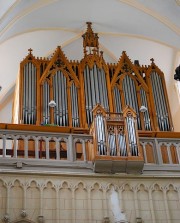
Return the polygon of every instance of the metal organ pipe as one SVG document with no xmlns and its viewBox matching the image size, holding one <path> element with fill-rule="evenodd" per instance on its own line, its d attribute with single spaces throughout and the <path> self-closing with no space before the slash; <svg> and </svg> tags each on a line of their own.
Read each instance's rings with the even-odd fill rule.
<svg viewBox="0 0 180 223">
<path fill-rule="evenodd" d="M 104 107 L 106 111 L 110 111 L 109 110 L 108 95 L 107 90 L 106 75 L 103 69 L 100 69 L 101 74 L 103 82 L 102 80 L 102 84 L 103 88 L 104 100 Z"/>
<path fill-rule="evenodd" d="M 85 99 L 86 107 L 85 105 L 86 109 L 86 113 L 87 123 L 89 124 L 90 123 L 89 114 L 89 99 L 88 95 L 87 80 L 87 76 L 86 72 L 87 66 L 86 69 L 84 71 L 84 80 L 85 94 Z"/>
<path fill-rule="evenodd" d="M 157 88 L 155 87 L 157 87 L 155 82 L 153 72 L 151 75 L 151 79 L 153 94 L 154 101 L 155 103 L 156 113 L 158 124 L 160 129 L 163 129 L 161 128 L 160 115 L 160 111 L 158 105 L 159 104 L 158 101 L 158 95 Z"/>
<path fill-rule="evenodd" d="M 99 102 L 107 111 L 109 110 L 107 89 L 106 78 L 105 73 L 103 69 L 99 69 L 96 64 L 95 64 L 91 70 L 88 66 L 85 67 L 84 72 L 84 80 L 86 107 L 86 112 L 88 127 L 92 122 L 92 110 Z"/>
<path fill-rule="evenodd" d="M 121 113 L 122 112 L 121 103 L 121 99 L 120 92 L 117 86 L 115 86 L 113 90 L 114 92 L 114 98 L 115 106 L 115 110 L 117 113 Z"/>
<path fill-rule="evenodd" d="M 148 106 L 146 94 L 144 90 L 144 89 L 141 88 L 140 90 L 141 104 L 145 106 L 147 109 L 148 110 L 143 113 L 144 117 L 144 123 L 145 127 L 144 125 L 145 130 L 151 130 L 150 116 L 149 115 Z"/>
<path fill-rule="evenodd" d="M 153 72 L 151 75 L 152 88 L 153 92 L 153 96 L 155 104 L 157 118 L 159 127 L 161 131 L 169 131 L 170 129 L 169 120 L 168 116 L 167 107 L 165 99 L 164 91 L 161 78 L 156 72 Z"/>
<path fill-rule="evenodd" d="M 24 66 L 23 79 L 23 102 L 22 109 L 23 109 L 22 113 L 23 111 L 22 116 L 23 123 L 27 123 L 25 122 L 26 110 L 26 97 L 25 93 L 26 89 L 26 79 L 25 78 L 26 74 L 25 76 L 26 72 L 26 65 Z"/>
<path fill-rule="evenodd" d="M 105 126 L 103 116 L 101 114 L 97 114 L 96 117 L 96 127 L 97 133 L 96 137 L 97 135 L 98 149 L 98 154 L 101 155 L 107 155 L 106 141 L 105 132 Z"/>
<path fill-rule="evenodd" d="M 43 124 L 49 124 L 50 122 L 50 118 L 49 103 L 50 99 L 49 94 L 49 85 L 47 81 L 45 81 L 43 85 Z"/>
<path fill-rule="evenodd" d="M 110 156 L 116 156 L 117 154 L 116 141 L 114 131 L 114 127 L 112 126 L 109 127 L 113 130 L 111 133 L 108 133 L 108 144 L 110 151 Z"/>
<path fill-rule="evenodd" d="M 58 87 L 58 75 L 54 75 L 53 78 L 53 92 L 54 100 L 56 103 L 56 105 L 54 109 L 54 123 L 57 124 L 59 123 L 59 118 L 58 111 L 59 113 L 58 107 L 59 109 L 58 93 L 59 88 Z"/>
<path fill-rule="evenodd" d="M 54 122 L 56 125 L 63 126 L 67 126 L 69 125 L 68 120 L 68 111 L 67 94 L 67 80 L 66 78 L 61 71 L 57 71 L 55 75 L 53 77 L 53 87 L 54 99 L 56 103 L 56 106 L 54 112 Z"/>
<path fill-rule="evenodd" d="M 75 127 L 79 127 L 79 115 L 78 104 L 77 89 L 74 83 L 75 82 L 73 82 L 70 89 L 71 95 L 71 101 L 72 105 L 71 103 L 72 111 L 72 126 Z"/>
<path fill-rule="evenodd" d="M 138 152 L 136 138 L 135 127 L 134 122 L 134 118 L 130 116 L 129 116 L 125 119 L 127 120 L 127 124 L 128 136 L 130 148 L 131 154 L 133 156 L 138 156 Z"/>
<path fill-rule="evenodd" d="M 120 151 L 120 156 L 127 156 L 127 151 L 125 138 L 124 134 L 120 133 L 119 132 L 117 137 L 118 141 L 118 147 Z"/>
<path fill-rule="evenodd" d="M 168 114 L 166 102 L 165 98 L 164 91 L 161 78 L 160 76 L 156 74 L 156 76 L 158 87 L 160 90 L 161 99 L 163 108 L 163 117 L 165 129 L 165 131 L 169 131 L 170 129 Z"/>
<path fill-rule="evenodd" d="M 23 112 L 22 117 L 24 125 L 25 124 L 35 124 L 36 122 L 36 68 L 33 63 L 28 63 L 24 65 L 23 83 Z"/>
<path fill-rule="evenodd" d="M 99 87 L 98 82 L 99 84 L 98 79 L 98 69 L 96 65 L 93 67 L 94 73 L 94 79 L 95 87 L 96 95 L 95 93 L 96 99 L 96 103 L 100 103 L 100 99 L 99 96 L 100 96 L 99 89 L 100 91 Z"/>
<path fill-rule="evenodd" d="M 94 108 L 96 104 L 96 95 L 95 86 L 95 82 L 94 81 L 96 73 L 95 75 L 94 70 L 95 69 L 90 69 L 89 72 L 90 70 L 89 74 L 90 78 L 89 76 L 90 80 L 91 85 L 90 83 L 91 90 L 92 104 Z"/>
<path fill-rule="evenodd" d="M 141 129 L 141 124 L 139 114 L 139 109 L 138 105 L 137 98 L 136 90 L 134 80 L 132 80 L 127 74 L 123 80 L 123 90 L 125 98 L 125 102 L 127 106 L 128 105 L 133 108 L 136 112 L 137 113 L 137 117 L 138 129 Z"/>
</svg>

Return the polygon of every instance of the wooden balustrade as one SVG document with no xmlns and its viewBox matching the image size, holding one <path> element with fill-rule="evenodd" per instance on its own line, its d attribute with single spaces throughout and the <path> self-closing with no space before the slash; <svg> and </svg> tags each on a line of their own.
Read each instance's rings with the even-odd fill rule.
<svg viewBox="0 0 180 223">
<path fill-rule="evenodd" d="M 3 158 L 16 158 L 35 159 L 58 160 L 77 161 L 75 160 L 82 161 L 88 161 L 92 159 L 91 151 L 92 149 L 90 145 L 92 142 L 92 137 L 86 134 L 82 135 L 69 133 L 54 132 L 54 128 L 55 127 L 40 127 L 40 129 L 44 131 L 27 131 L 26 125 L 15 125 L 9 124 L 5 125 L 1 124 L 0 126 L 1 130 L 0 139 L 0 156 Z M 57 131 L 57 126 L 55 128 Z M 45 131 L 47 129 L 50 131 Z"/>
<path fill-rule="evenodd" d="M 174 170 L 179 172 L 180 156 L 180 133 L 175 133 L 165 132 L 160 134 L 159 132 L 149 132 L 147 138 L 145 133 L 136 130 L 136 121 L 129 124 L 135 123 L 135 128 L 134 137 L 131 139 L 132 131 L 130 135 L 126 118 L 129 117 L 135 117 L 131 109 L 127 108 L 122 114 L 114 113 L 106 113 L 101 106 L 98 105 L 94 110 L 94 121 L 91 126 L 91 130 L 90 134 L 84 133 L 79 129 L 80 134 L 75 134 L 73 129 L 66 129 L 65 133 L 61 132 L 64 128 L 53 126 L 29 126 L 29 131 L 26 125 L 0 124 L 1 133 L 0 134 L 0 163 L 4 163 L 5 160 L 8 166 L 10 162 L 13 164 L 19 161 L 22 162 L 32 162 L 33 160 L 39 162 L 46 162 L 57 163 L 58 166 L 67 163 L 71 166 L 75 163 L 84 163 L 85 166 L 91 165 L 91 170 L 94 164 L 94 172 L 130 172 L 155 171 L 159 170 L 164 171 Z M 102 124 L 99 133 L 98 131 L 98 124 Z M 101 131 L 103 126 L 104 130 Z"/>
</svg>

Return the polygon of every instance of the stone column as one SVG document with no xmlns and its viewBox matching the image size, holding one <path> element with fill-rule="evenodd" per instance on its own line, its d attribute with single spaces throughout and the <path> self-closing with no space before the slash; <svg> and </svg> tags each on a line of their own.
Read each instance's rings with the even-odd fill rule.
<svg viewBox="0 0 180 223">
<path fill-rule="evenodd" d="M 167 218 L 167 222 L 170 223 L 171 223 L 170 216 L 170 214 L 167 200 L 167 189 L 166 186 L 163 190 L 163 196 L 164 200 L 165 210 Z"/>
<path fill-rule="evenodd" d="M 92 187 L 90 186 L 87 187 L 88 199 L 88 222 L 91 223 L 92 221 L 92 210 L 91 197 L 91 193 Z"/>
<path fill-rule="evenodd" d="M 150 208 L 152 219 L 152 223 L 156 223 L 155 218 L 155 214 L 153 206 L 152 192 L 152 188 L 151 187 L 148 191 L 149 201 Z"/>
</svg>

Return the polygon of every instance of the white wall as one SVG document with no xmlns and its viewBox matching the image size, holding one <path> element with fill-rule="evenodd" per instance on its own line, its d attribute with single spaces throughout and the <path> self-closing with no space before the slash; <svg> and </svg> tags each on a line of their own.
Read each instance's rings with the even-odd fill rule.
<svg viewBox="0 0 180 223">
<path fill-rule="evenodd" d="M 27 219 L 36 222 L 39 215 L 44 216 L 46 223 L 58 222 L 65 223 L 82 223 L 86 222 L 93 223 L 102 223 L 104 217 L 109 217 L 111 223 L 115 223 L 110 204 L 111 206 L 110 198 L 112 186 L 115 190 L 119 197 L 120 208 L 124 213 L 127 219 L 131 223 L 136 223 L 136 217 L 140 217 L 143 219 L 143 223 L 168 223 L 179 223 L 180 219 L 180 212 L 179 189 L 180 183 L 178 179 L 166 178 L 167 179 L 149 178 L 149 179 L 141 177 L 137 178 L 107 178 L 89 177 L 84 176 L 78 177 L 39 175 L 27 175 L 23 174 L 19 175 L 17 171 L 16 175 L 5 174 L 0 179 L 0 219 L 2 219 L 6 213 L 10 216 L 10 223 L 22 218 L 20 214 L 22 210 L 26 210 L 27 215 Z"/>
</svg>

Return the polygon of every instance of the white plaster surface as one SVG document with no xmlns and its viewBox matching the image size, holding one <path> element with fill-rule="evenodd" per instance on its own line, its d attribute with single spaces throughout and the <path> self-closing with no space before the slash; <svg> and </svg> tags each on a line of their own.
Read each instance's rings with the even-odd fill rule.
<svg viewBox="0 0 180 223">
<path fill-rule="evenodd" d="M 37 222 L 38 216 L 44 216 L 45 223 L 82 223 L 86 222 L 93 223 L 102 223 L 105 216 L 109 218 L 112 223 L 128 219 L 129 223 L 136 223 L 136 218 L 141 217 L 144 223 L 180 223 L 180 183 L 179 179 L 165 178 L 166 179 L 150 178 L 118 178 L 109 177 L 103 178 L 83 176 L 79 177 L 66 176 L 36 175 L 28 175 L 8 174 L 0 175 L 0 223 L 5 214 L 9 214 L 10 222 L 15 222 L 18 220 L 23 220 L 20 214 L 22 210 L 26 210 L 27 218 L 31 222 Z"/>
</svg>

